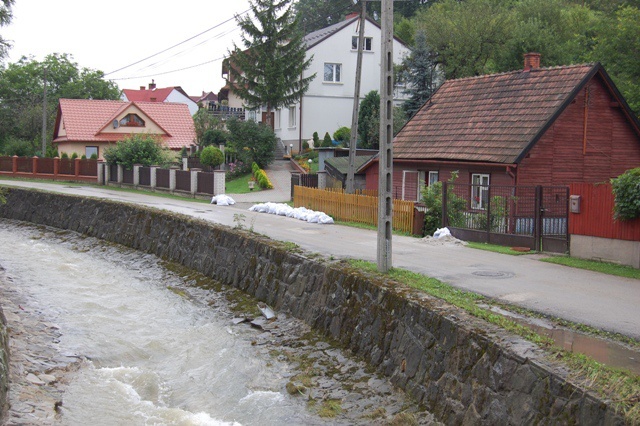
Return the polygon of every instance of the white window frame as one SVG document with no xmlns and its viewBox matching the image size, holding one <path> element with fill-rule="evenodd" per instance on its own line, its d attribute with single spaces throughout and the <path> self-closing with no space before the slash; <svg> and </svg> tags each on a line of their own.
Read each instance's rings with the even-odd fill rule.
<svg viewBox="0 0 640 426">
<path fill-rule="evenodd" d="M 373 50 L 372 48 L 373 44 L 372 37 L 364 37 L 363 52 L 372 52 Z M 351 49 L 353 51 L 357 51 L 358 47 L 358 44 L 359 36 L 352 36 L 352 40 Z"/>
<path fill-rule="evenodd" d="M 471 175 L 471 208 L 479 210 L 486 210 L 489 201 L 488 197 L 488 193 L 490 182 L 490 175 L 488 174 L 475 173 Z"/>
<path fill-rule="evenodd" d="M 291 105 L 288 109 L 289 113 L 289 123 L 288 127 L 290 128 L 294 128 L 298 125 L 297 124 L 296 107 Z"/>
<path fill-rule="evenodd" d="M 85 155 L 87 159 L 91 159 L 90 158 L 93 153 L 95 153 L 98 158 L 99 158 L 99 146 L 85 146 Z M 95 149 L 95 152 L 92 150 Z M 91 152 L 91 153 L 88 152 L 92 151 Z M 91 151 L 90 149 L 91 147 Z"/>
<path fill-rule="evenodd" d="M 324 68 L 323 79 L 324 83 L 341 83 L 342 71 L 342 63 L 324 63 Z M 332 70 L 331 75 L 331 79 L 327 79 L 327 67 L 331 67 Z"/>
<path fill-rule="evenodd" d="M 428 174 L 428 186 L 432 186 L 434 184 L 439 181 L 439 171 L 429 171 Z"/>
</svg>

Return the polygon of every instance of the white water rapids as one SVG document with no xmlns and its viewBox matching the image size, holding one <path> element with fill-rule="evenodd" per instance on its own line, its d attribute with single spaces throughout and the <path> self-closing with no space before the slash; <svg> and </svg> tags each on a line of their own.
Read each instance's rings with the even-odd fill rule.
<svg viewBox="0 0 640 426">
<path fill-rule="evenodd" d="M 247 327 L 232 327 L 228 317 L 222 318 L 206 304 L 183 297 L 170 289 L 181 279 L 161 268 L 156 257 L 67 233 L 0 220 L 0 262 L 11 282 L 27 301 L 25 309 L 37 311 L 47 321 L 57 325 L 61 334 L 57 346 L 61 354 L 73 354 L 86 360 L 78 371 L 74 372 L 64 394 L 59 423 L 71 425 L 231 425 L 323 424 L 324 420 L 309 414 L 304 399 L 291 397 L 284 389 L 290 365 L 259 353 L 250 341 L 256 332 Z"/>
</svg>

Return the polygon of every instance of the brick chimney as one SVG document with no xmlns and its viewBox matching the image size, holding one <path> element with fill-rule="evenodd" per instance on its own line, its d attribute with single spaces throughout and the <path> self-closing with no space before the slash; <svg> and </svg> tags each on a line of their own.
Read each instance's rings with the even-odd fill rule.
<svg viewBox="0 0 640 426">
<path fill-rule="evenodd" d="M 140 86 L 140 90 L 144 90 L 147 88 L 144 86 Z"/>
<path fill-rule="evenodd" d="M 541 54 L 533 52 L 529 52 L 524 55 L 524 71 L 527 72 L 533 69 L 541 68 L 540 67 L 540 60 Z"/>
<path fill-rule="evenodd" d="M 156 89 L 156 85 L 153 79 L 152 80 L 151 84 L 150 82 L 149 85 L 149 90 L 154 90 Z"/>
<path fill-rule="evenodd" d="M 348 20 L 349 20 L 353 18 L 359 17 L 359 13 L 355 12 L 354 12 L 347 15 L 346 14 L 345 21 Z"/>
</svg>

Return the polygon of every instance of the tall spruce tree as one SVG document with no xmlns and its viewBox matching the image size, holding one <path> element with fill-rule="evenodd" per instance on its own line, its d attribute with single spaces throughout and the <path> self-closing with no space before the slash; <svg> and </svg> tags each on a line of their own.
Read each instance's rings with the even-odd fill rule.
<svg viewBox="0 0 640 426">
<path fill-rule="evenodd" d="M 418 31 L 415 37 L 414 45 L 409 56 L 404 60 L 403 67 L 404 69 L 403 74 L 407 87 L 405 94 L 411 95 L 402 105 L 405 112 L 409 118 L 413 116 L 431 96 L 443 79 L 434 60 L 433 55 L 427 44 L 426 34 L 422 31 Z"/>
<path fill-rule="evenodd" d="M 236 16 L 236 20 L 242 31 L 242 50 L 235 45 L 229 56 L 229 72 L 233 79 L 233 90 L 244 102 L 247 107 L 253 109 L 260 107 L 266 107 L 267 124 L 271 127 L 271 111 L 298 102 L 300 98 L 307 90 L 315 74 L 302 78 L 302 74 L 311 65 L 311 58 L 306 58 L 306 48 L 299 25 L 291 4 L 293 0 L 250 0 L 251 15 Z"/>
<path fill-rule="evenodd" d="M 0 0 L 0 27 L 4 26 L 9 25 L 12 19 L 12 13 L 11 8 L 14 3 L 14 0 Z M 0 35 L 0 61 L 6 56 L 11 45 L 8 40 L 3 39 Z"/>
</svg>

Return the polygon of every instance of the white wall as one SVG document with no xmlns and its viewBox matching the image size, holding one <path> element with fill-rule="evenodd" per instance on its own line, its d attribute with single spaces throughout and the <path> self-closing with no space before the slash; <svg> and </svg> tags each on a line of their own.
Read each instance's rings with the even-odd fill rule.
<svg viewBox="0 0 640 426">
<path fill-rule="evenodd" d="M 357 20 L 348 26 L 307 51 L 307 57 L 313 56 L 312 64 L 305 73 L 305 77 L 316 73 L 316 77 L 311 83 L 302 103 L 302 140 L 312 139 L 313 132 L 317 132 L 321 140 L 327 131 L 331 136 L 339 127 L 351 125 L 357 56 L 357 50 L 352 50 L 352 36 L 357 36 Z M 363 53 L 360 96 L 361 101 L 370 90 L 380 90 L 380 66 L 381 32 L 379 28 L 370 22 L 365 23 L 365 37 L 372 37 L 372 51 Z M 297 150 L 300 128 L 300 105 L 296 104 L 297 115 L 295 128 L 288 128 L 289 113 L 287 107 L 281 111 L 281 129 L 275 132 L 287 145 L 292 142 Z M 324 63 L 341 63 L 341 83 L 324 82 Z M 394 44 L 394 61 L 397 65 L 410 51 L 395 39 Z M 400 101 L 405 98 L 401 95 L 396 101 Z"/>
<path fill-rule="evenodd" d="M 182 103 L 187 105 L 191 115 L 193 116 L 199 109 L 198 105 L 191 99 L 185 96 L 174 88 L 166 98 L 166 102 L 178 103 Z"/>
</svg>

